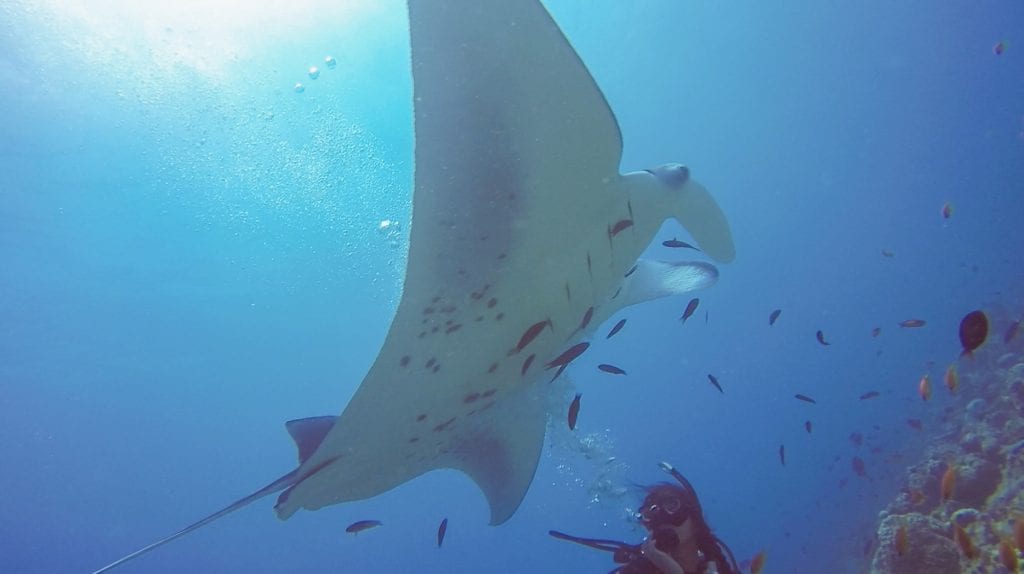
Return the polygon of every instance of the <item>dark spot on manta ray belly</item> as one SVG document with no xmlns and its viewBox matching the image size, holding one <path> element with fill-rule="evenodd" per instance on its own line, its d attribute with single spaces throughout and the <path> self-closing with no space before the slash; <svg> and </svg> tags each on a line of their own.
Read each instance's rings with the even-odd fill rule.
<svg viewBox="0 0 1024 574">
<path fill-rule="evenodd" d="M 405 367 L 408 365 L 411 359 L 408 355 L 406 355 L 400 358 L 400 366 Z"/>
<path fill-rule="evenodd" d="M 416 417 L 416 421 L 419 422 L 420 422 L 424 421 L 427 417 L 428 416 L 424 413 L 425 414 L 420 414 Z"/>
<path fill-rule="evenodd" d="M 419 441 L 420 440 L 419 437 L 412 437 L 408 439 L 409 444 L 410 443 L 415 443 Z"/>
<path fill-rule="evenodd" d="M 493 389 L 489 389 L 481 394 L 481 398 L 488 398 L 492 396 L 497 392 L 497 388 L 491 388 Z"/>
<path fill-rule="evenodd" d="M 425 368 L 430 368 L 434 366 L 436 362 L 436 358 L 432 357 L 425 363 Z"/>
<path fill-rule="evenodd" d="M 495 362 L 496 363 L 492 363 L 488 370 L 488 374 L 493 374 L 497 369 L 499 365 L 499 363 Z"/>
<path fill-rule="evenodd" d="M 469 404 L 475 402 L 481 397 L 481 393 L 474 392 L 466 395 L 463 400 L 464 403 Z"/>
<path fill-rule="evenodd" d="M 440 368 L 440 364 L 436 364 L 432 369 L 432 373 L 436 373 L 438 372 Z"/>
<path fill-rule="evenodd" d="M 503 319 L 504 315 L 504 313 L 503 312 L 499 312 L 495 317 L 496 322 L 497 321 L 501 321 Z"/>
<path fill-rule="evenodd" d="M 497 304 L 498 302 L 496 298 L 492 298 L 488 301 L 487 306 L 489 308 L 494 308 Z"/>
</svg>

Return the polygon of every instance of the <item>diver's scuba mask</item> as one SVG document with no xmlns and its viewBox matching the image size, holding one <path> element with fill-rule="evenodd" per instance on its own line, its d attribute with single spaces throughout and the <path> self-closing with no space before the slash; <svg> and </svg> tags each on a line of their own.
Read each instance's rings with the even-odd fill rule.
<svg viewBox="0 0 1024 574">
<path fill-rule="evenodd" d="M 652 529 L 658 526 L 671 525 L 677 526 L 681 525 L 685 518 L 685 514 L 682 510 L 682 501 L 678 498 L 668 498 L 663 500 L 654 502 L 641 507 L 638 512 L 638 518 L 647 526 Z"/>
</svg>

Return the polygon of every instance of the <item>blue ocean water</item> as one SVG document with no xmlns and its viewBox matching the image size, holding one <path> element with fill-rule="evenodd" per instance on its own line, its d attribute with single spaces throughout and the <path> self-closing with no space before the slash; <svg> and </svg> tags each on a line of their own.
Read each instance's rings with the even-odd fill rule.
<svg viewBox="0 0 1024 574">
<path fill-rule="evenodd" d="M 573 434 L 555 411 L 535 482 L 516 516 L 501 527 L 489 527 L 486 501 L 468 478 L 452 471 L 430 473 L 376 498 L 276 520 L 268 499 L 126 566 L 124 572 L 479 571 L 600 572 L 613 568 L 609 555 L 549 538 L 548 529 L 636 542 L 643 531 L 626 513 L 640 502 L 638 485 L 666 479 L 656 462 L 669 460 L 693 481 L 712 525 L 741 560 L 765 549 L 769 572 L 864 572 L 878 512 L 899 492 L 904 471 L 938 435 L 947 396 L 921 402 L 916 381 L 957 358 L 960 317 L 976 308 L 1020 316 L 1024 237 L 1024 7 L 1019 2 L 864 4 L 545 1 L 601 88 L 618 118 L 625 142 L 623 172 L 682 160 L 719 201 L 733 228 L 738 254 L 685 326 L 676 321 L 687 300 L 662 300 L 624 311 L 629 326 L 609 342 L 602 339 L 567 372 L 585 400 Z M 411 210 L 412 100 L 406 9 L 401 1 L 226 3 L 214 11 L 201 2 L 149 5 L 109 0 L 93 2 L 4 2 L 0 8 L 0 471 L 0 572 L 88 572 L 214 511 L 294 467 L 294 451 L 282 424 L 287 419 L 340 412 L 377 354 L 400 296 Z M 659 241 L 687 235 L 674 222 L 662 230 L 649 255 L 682 258 Z M 343 527 L 365 517 L 385 525 L 352 537 Z M 602 361 L 622 366 L 630 374 L 615 379 L 593 368 Z M 449 518 L 448 537 L 439 551 L 434 538 L 439 519 Z M 866 478 L 850 471 L 854 455 L 866 461 Z M 910 317 L 928 321 L 920 330 L 896 327 Z M 850 433 L 862 433 L 869 449 L 850 444 Z M 723 395 L 707 383 L 708 372 L 722 381 Z M 923 420 L 922 433 L 906 426 L 907 418 Z M 815 397 L 816 405 L 793 400 L 797 392 Z M 783 312 L 772 328 L 766 318 L 775 307 Z M 814 341 L 820 328 L 832 346 Z M 869 389 L 881 397 L 857 401 Z"/>
</svg>

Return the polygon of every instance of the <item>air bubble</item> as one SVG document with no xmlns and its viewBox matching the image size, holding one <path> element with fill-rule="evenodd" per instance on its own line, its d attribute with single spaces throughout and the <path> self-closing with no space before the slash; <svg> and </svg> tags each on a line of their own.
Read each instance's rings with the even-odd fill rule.
<svg viewBox="0 0 1024 574">
<path fill-rule="evenodd" d="M 334 69 L 335 68 L 337 63 L 334 57 L 333 57 L 329 55 L 324 58 L 325 65 L 330 69 Z"/>
<path fill-rule="evenodd" d="M 315 66 L 313 66 L 309 68 L 308 73 L 309 77 L 314 80 L 318 78 L 320 74 L 320 70 Z"/>
<path fill-rule="evenodd" d="M 301 83 L 296 83 L 293 89 L 294 89 L 295 93 L 303 93 L 305 90 L 305 86 Z"/>
</svg>

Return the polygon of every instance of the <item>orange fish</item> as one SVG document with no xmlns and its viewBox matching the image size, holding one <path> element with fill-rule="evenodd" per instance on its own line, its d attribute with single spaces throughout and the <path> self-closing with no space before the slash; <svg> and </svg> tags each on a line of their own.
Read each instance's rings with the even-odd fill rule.
<svg viewBox="0 0 1024 574">
<path fill-rule="evenodd" d="M 950 219 L 953 213 L 953 207 L 951 203 L 947 201 L 943 205 L 941 209 L 941 214 L 944 219 Z"/>
<path fill-rule="evenodd" d="M 906 554 L 908 549 L 908 534 L 905 524 L 901 524 L 894 538 L 894 545 L 898 556 L 902 556 Z"/>
<path fill-rule="evenodd" d="M 957 391 L 959 384 L 959 380 L 955 363 L 949 365 L 945 373 L 944 378 L 945 385 L 951 393 L 955 393 Z"/>
<path fill-rule="evenodd" d="M 908 489 L 907 493 L 909 498 L 912 505 L 916 506 L 923 503 L 925 500 L 925 494 L 919 489 Z"/>
<path fill-rule="evenodd" d="M 1012 573 L 1017 573 L 1019 570 L 1019 563 L 1017 553 L 1008 539 L 1003 539 L 999 546 L 999 555 L 1001 563 Z"/>
<path fill-rule="evenodd" d="M 903 328 L 916 328 L 923 327 L 926 323 L 926 321 L 919 319 L 909 319 L 907 320 L 901 321 L 898 325 Z"/>
<path fill-rule="evenodd" d="M 750 570 L 751 574 L 760 574 L 764 566 L 766 559 L 765 551 L 762 550 L 755 555 L 752 559 L 750 563 Z"/>
<path fill-rule="evenodd" d="M 940 490 L 942 500 L 947 501 L 951 499 L 955 490 L 956 480 L 956 473 L 955 466 L 950 462 L 942 478 Z"/>
<path fill-rule="evenodd" d="M 954 523 L 954 539 L 966 558 L 973 559 L 978 557 L 978 551 L 970 537 L 966 531 L 960 526 Z"/>
<path fill-rule="evenodd" d="M 932 390 L 930 379 L 928 375 L 924 375 L 921 379 L 919 383 L 919 393 L 923 400 L 927 401 L 931 398 Z"/>
<path fill-rule="evenodd" d="M 574 430 L 577 420 L 580 408 L 581 393 L 577 393 L 568 410 L 568 425 L 570 430 Z"/>
</svg>

